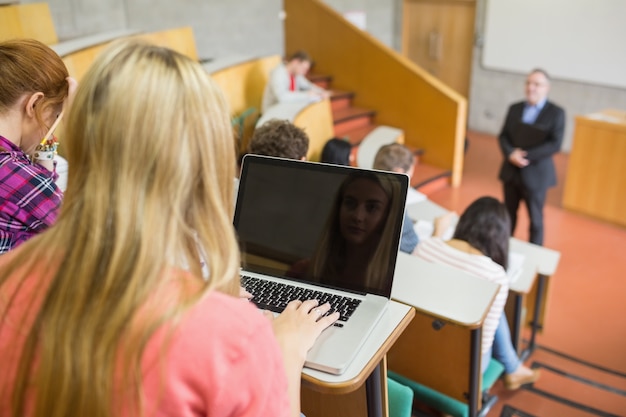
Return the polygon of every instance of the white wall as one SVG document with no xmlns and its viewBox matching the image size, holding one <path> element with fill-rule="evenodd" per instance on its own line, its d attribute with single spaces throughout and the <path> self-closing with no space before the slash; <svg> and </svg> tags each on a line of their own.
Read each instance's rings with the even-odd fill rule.
<svg viewBox="0 0 626 417">
<path fill-rule="evenodd" d="M 392 1 L 376 0 L 325 0 L 323 1 L 342 14 L 351 11 L 361 11 L 365 13 L 366 17 L 366 31 L 374 36 L 383 43 L 388 46 L 393 47 L 395 43 L 394 40 L 394 24 L 395 12 Z"/>
<path fill-rule="evenodd" d="M 232 55 L 265 55 L 281 53 L 284 45 L 282 22 L 279 18 L 279 13 L 282 8 L 282 0 L 187 0 L 183 1 L 163 0 L 48 0 L 58 36 L 61 40 L 99 32 L 118 29 L 136 29 L 146 31 L 154 31 L 183 26 L 191 26 L 194 32 L 198 53 L 201 58 L 214 58 Z M 42 0 L 22 0 L 22 3 L 34 3 Z"/>
<path fill-rule="evenodd" d="M 48 0 L 59 36 L 63 39 L 101 31 L 125 28 L 147 30 L 156 30 L 188 25 L 193 27 L 199 54 L 203 58 L 214 58 L 232 55 L 263 55 L 283 53 L 282 21 L 278 18 L 282 5 L 282 0 L 187 0 L 183 1 L 161 0 Z M 474 51 L 469 108 L 469 129 L 495 134 L 499 131 L 509 103 L 523 98 L 524 75 L 484 68 L 481 62 L 482 48 L 479 41 Z M 574 116 L 608 108 L 626 109 L 626 89 L 613 88 L 585 83 L 555 79 L 552 86 L 551 98 L 566 109 L 567 120 L 564 150 L 570 150 Z M 367 30 L 384 43 L 397 49 L 401 47 L 402 0 L 326 0 L 327 4 L 343 13 L 350 10 L 364 10 L 367 17 Z M 476 25 L 477 39 L 481 40 L 484 27 L 486 0 L 478 0 Z M 622 38 L 614 47 L 626 55 Z M 543 62 L 532 62 L 529 67 L 542 66 Z M 585 29 L 572 26 L 571 31 L 580 31 Z M 25 3 L 33 3 L 41 0 L 21 0 Z"/>
<path fill-rule="evenodd" d="M 527 73 L 535 62 L 541 62 L 542 66 L 550 68 L 551 75 L 560 79 L 626 89 L 626 46 L 622 43 L 626 38 L 626 26 L 624 22 L 626 15 L 626 1 L 621 0 L 511 0 L 500 0 L 486 2 L 483 32 L 484 44 L 482 55 L 482 62 L 485 68 L 513 72 Z"/>
<path fill-rule="evenodd" d="M 523 99 L 525 75 L 517 73 L 486 69 L 482 64 L 482 51 L 481 42 L 485 25 L 485 10 L 486 0 L 478 0 L 477 11 L 476 29 L 478 41 L 474 49 L 469 111 L 469 128 L 475 130 L 495 134 L 499 133 L 509 104 L 514 101 Z M 608 108 L 626 109 L 626 89 L 596 85 L 589 83 L 563 80 L 556 77 L 552 82 L 550 98 L 565 108 L 567 119 L 563 150 L 568 152 L 571 148 L 575 115 L 581 115 Z M 623 45 L 624 39 L 615 39 L 614 49 L 626 54 L 626 49 Z M 531 62 L 528 67 L 544 67 L 544 62 Z M 570 27 L 571 32 L 586 30 L 580 27 Z M 543 68 L 550 73 L 550 67 Z M 536 8 L 534 13 L 541 13 Z M 567 64 L 576 65 L 575 61 Z"/>
</svg>

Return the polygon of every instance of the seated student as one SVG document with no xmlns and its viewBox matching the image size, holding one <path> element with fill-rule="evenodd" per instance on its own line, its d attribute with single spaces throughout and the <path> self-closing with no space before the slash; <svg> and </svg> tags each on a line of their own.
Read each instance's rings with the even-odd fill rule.
<svg viewBox="0 0 626 417">
<path fill-rule="evenodd" d="M 68 186 L 56 225 L 0 258 L 0 415 L 26 416 L 137 416 L 141 415 L 210 416 L 299 416 L 300 377 L 306 353 L 322 330 L 338 318 L 338 314 L 322 317 L 330 307 L 313 301 L 293 302 L 275 319 L 267 318 L 253 306 L 237 298 L 240 258 L 232 223 L 232 181 L 235 171 L 235 156 L 227 104 L 220 91 L 198 63 L 174 51 L 136 41 L 115 42 L 97 57 L 79 87 L 65 130 L 69 170 Z M 208 279 L 202 277 L 203 260 L 208 267 Z"/>
<path fill-rule="evenodd" d="M 248 153 L 260 155 L 279 157 L 300 160 L 306 160 L 309 144 L 309 139 L 307 135 L 303 130 L 287 120 L 272 119 L 255 129 L 248 148 Z"/>
<path fill-rule="evenodd" d="M 397 143 L 392 143 L 381 147 L 376 154 L 373 165 L 373 169 L 402 173 L 407 174 L 410 179 L 414 172 L 415 166 L 415 157 L 411 151 L 404 145 Z M 400 251 L 412 254 L 420 241 L 413 227 L 413 223 L 405 212 L 400 245 Z M 433 236 L 442 236 L 448 227 L 452 218 L 455 214 L 451 212 L 435 220 Z M 424 200 L 427 197 L 412 188 L 409 188 L 409 192 L 407 195 L 407 205 L 412 202 Z"/>
<path fill-rule="evenodd" d="M 352 159 L 352 145 L 346 140 L 339 138 L 330 138 L 325 144 L 322 150 L 320 162 L 325 163 L 348 166 L 351 165 Z"/>
<path fill-rule="evenodd" d="M 420 243 L 416 250 L 416 255 L 429 261 L 448 265 L 461 269 L 469 274 L 499 284 L 500 288 L 483 324 L 482 333 L 482 371 L 484 372 L 492 355 L 505 366 L 504 384 L 507 389 L 518 389 L 521 385 L 537 381 L 540 371 L 530 369 L 522 364 L 512 344 L 509 328 L 503 310 L 508 293 L 509 283 L 506 273 L 510 227 L 510 220 L 505 206 L 493 197 L 482 197 L 473 202 L 460 217 L 453 238 L 445 242 L 438 238 L 430 238 Z"/>
<path fill-rule="evenodd" d="M 265 88 L 262 103 L 262 111 L 264 112 L 270 107 L 278 103 L 287 102 L 312 102 L 321 100 L 329 97 L 330 93 L 322 88 L 309 81 L 306 76 L 311 66 L 312 61 L 309 55 L 303 51 L 297 51 L 290 56 L 285 63 L 281 63 L 271 71 L 268 82 Z"/>
<path fill-rule="evenodd" d="M 70 78 L 62 60 L 53 50 L 39 41 L 27 39 L 17 39 L 0 43 L 0 184 L 0 253 L 9 251 L 52 225 L 56 220 L 63 193 L 56 183 L 58 176 L 55 171 L 53 160 L 58 143 L 50 131 L 63 111 L 63 106 L 70 90 L 75 88 L 76 82 Z M 42 147 L 41 142 L 44 137 L 49 138 Z"/>
</svg>

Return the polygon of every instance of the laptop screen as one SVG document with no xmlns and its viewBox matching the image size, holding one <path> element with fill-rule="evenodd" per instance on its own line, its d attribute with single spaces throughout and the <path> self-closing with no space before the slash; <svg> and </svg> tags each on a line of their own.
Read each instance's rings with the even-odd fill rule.
<svg viewBox="0 0 626 417">
<path fill-rule="evenodd" d="M 306 162 L 255 155 L 245 155 L 243 162 L 234 218 L 234 224 L 239 240 L 243 270 L 361 293 L 371 293 L 389 297 L 392 283 L 402 226 L 408 182 L 407 175 L 311 162 Z"/>
</svg>

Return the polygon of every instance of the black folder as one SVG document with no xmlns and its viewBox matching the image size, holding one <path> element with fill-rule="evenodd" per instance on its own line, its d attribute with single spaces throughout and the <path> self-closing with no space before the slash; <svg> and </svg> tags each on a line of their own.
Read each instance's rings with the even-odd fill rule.
<svg viewBox="0 0 626 417">
<path fill-rule="evenodd" d="M 548 135 L 548 132 L 534 125 L 520 122 L 513 131 L 511 140 L 514 147 L 524 149 L 528 149 L 538 145 L 544 142 Z"/>
</svg>

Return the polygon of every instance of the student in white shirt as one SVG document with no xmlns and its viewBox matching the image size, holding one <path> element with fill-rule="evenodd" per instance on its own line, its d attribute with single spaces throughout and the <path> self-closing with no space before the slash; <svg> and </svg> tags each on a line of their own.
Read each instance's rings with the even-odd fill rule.
<svg viewBox="0 0 626 417">
<path fill-rule="evenodd" d="M 276 104 L 284 102 L 313 102 L 325 99 L 331 96 L 329 92 L 309 81 L 306 76 L 311 67 L 312 61 L 309 55 L 303 51 L 297 51 L 288 58 L 286 62 L 281 64 L 272 70 L 267 84 L 265 88 L 262 104 L 262 111 L 264 112 L 270 107 Z"/>
</svg>

